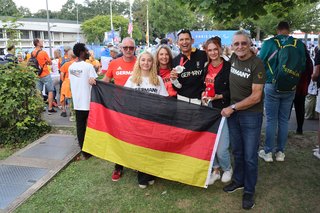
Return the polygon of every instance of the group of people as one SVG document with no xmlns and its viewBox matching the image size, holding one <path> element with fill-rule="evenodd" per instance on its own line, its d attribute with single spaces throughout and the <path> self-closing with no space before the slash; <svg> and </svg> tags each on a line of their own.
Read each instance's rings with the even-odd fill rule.
<svg viewBox="0 0 320 213">
<path fill-rule="evenodd" d="M 299 99 L 295 90 L 280 93 L 275 86 L 273 73 L 277 68 L 278 60 L 270 60 L 279 50 L 276 39 L 284 46 L 293 39 L 289 34 L 290 30 L 288 22 L 280 22 L 277 27 L 278 35 L 264 43 L 258 56 L 251 50 L 251 40 L 249 34 L 245 31 L 239 31 L 234 34 L 232 42 L 233 53 L 228 61 L 223 56 L 223 46 L 219 37 L 209 38 L 204 45 L 204 51 L 191 47 L 194 41 L 189 30 L 179 30 L 177 43 L 181 53 L 174 57 L 169 46 L 161 44 L 154 55 L 146 50 L 136 57 L 135 52 L 136 48 L 135 41 L 128 37 L 123 39 L 120 47 L 121 55 L 111 61 L 102 80 L 106 82 L 112 82 L 117 85 L 131 88 L 137 90 L 175 98 L 189 103 L 220 109 L 221 115 L 227 118 L 222 136 L 218 146 L 209 183 L 211 184 L 220 179 L 225 183 L 229 183 L 223 189 L 227 194 L 243 188 L 242 208 L 251 209 L 255 206 L 254 197 L 258 174 L 258 155 L 266 162 L 272 162 L 274 152 L 276 161 L 284 161 L 288 130 L 288 122 L 294 98 Z M 69 62 L 65 63 L 60 69 L 63 81 L 60 100 L 61 104 L 67 98 L 71 98 L 71 94 L 66 94 L 66 90 L 70 89 L 76 118 L 77 136 L 82 149 L 90 106 L 90 93 L 92 85 L 96 85 L 97 68 L 87 61 L 90 57 L 89 51 L 83 43 L 77 43 L 68 53 Z M 47 76 L 51 73 L 44 67 L 52 63 L 44 51 L 40 51 L 37 56 L 39 63 L 44 69 L 39 77 L 38 86 L 39 90 L 45 85 L 48 92 L 49 113 L 55 111 L 52 107 L 53 93 L 53 86 L 52 79 Z M 138 172 L 138 183 L 140 188 L 145 188 L 149 185 L 154 184 L 154 176 L 140 172 Z M 306 55 L 303 43 L 295 40 L 302 69 L 306 69 Z M 266 137 L 264 149 L 259 151 L 261 129 L 264 111 L 266 116 Z M 112 176 L 112 181 L 119 181 L 123 174 L 123 166 L 116 164 Z M 36 54 L 38 50 L 42 48 L 43 43 L 40 39 L 34 41 L 35 49 L 31 54 Z M 317 79 L 320 71 L 320 58 L 319 56 L 312 79 Z M 233 167 L 231 163 L 230 144 L 234 161 Z M 89 153 L 81 152 L 85 158 L 91 157 Z M 277 136 L 277 145 L 274 145 Z M 306 74 L 311 77 L 311 73 Z"/>
<path fill-rule="evenodd" d="M 131 38 L 124 38 L 121 45 L 122 56 L 110 62 L 109 67 L 102 81 L 109 82 L 113 79 L 114 83 L 118 85 L 165 96 L 171 96 L 191 104 L 204 105 L 221 109 L 221 114 L 228 118 L 229 133 L 224 132 L 225 136 L 219 145 L 210 182 L 211 185 L 220 178 L 220 166 L 223 172 L 222 181 L 231 183 L 224 187 L 224 191 L 229 193 L 244 188 L 243 201 L 243 208 L 249 209 L 254 206 L 254 195 L 258 172 L 258 151 L 263 111 L 263 91 L 265 80 L 265 72 L 262 61 L 250 50 L 250 36 L 244 31 L 240 31 L 235 34 L 233 40 L 234 53 L 228 62 L 221 57 L 222 53 L 221 39 L 217 36 L 206 41 L 205 51 L 192 48 L 193 40 L 190 30 L 181 30 L 178 34 L 178 44 L 182 53 L 173 58 L 169 47 L 165 45 L 159 46 L 154 57 L 150 52 L 143 52 L 136 58 L 135 53 L 135 41 Z M 138 171 L 138 182 L 140 188 L 145 188 L 149 185 L 154 184 L 154 176 L 147 174 Z M 123 166 L 116 164 L 112 176 L 112 181 L 119 181 L 123 173 Z M 80 146 L 82 146 L 84 133 L 83 126 L 78 128 L 78 121 L 85 125 L 87 113 L 80 122 L 77 118 L 77 124 L 78 136 Z M 230 142 L 235 162 L 232 170 L 229 149 Z M 90 75 L 87 78 L 87 85 L 95 85 L 94 76 Z M 85 72 L 83 65 L 81 73 L 91 73 L 90 68 Z M 86 99 L 89 105 L 89 96 L 84 97 L 82 92 L 82 100 Z M 73 97 L 76 112 L 77 110 L 76 103 L 77 99 Z M 69 75 L 74 71 L 69 67 Z M 71 85 L 73 95 L 73 89 Z"/>
</svg>

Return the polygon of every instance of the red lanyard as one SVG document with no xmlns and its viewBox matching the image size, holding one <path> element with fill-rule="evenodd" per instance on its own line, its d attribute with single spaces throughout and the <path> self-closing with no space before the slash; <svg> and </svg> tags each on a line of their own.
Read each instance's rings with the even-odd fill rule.
<svg viewBox="0 0 320 213">
<path fill-rule="evenodd" d="M 188 59 L 184 62 L 183 63 L 184 57 L 182 56 L 180 60 L 180 66 L 184 66 L 188 61 L 190 59 L 186 58 Z"/>
</svg>

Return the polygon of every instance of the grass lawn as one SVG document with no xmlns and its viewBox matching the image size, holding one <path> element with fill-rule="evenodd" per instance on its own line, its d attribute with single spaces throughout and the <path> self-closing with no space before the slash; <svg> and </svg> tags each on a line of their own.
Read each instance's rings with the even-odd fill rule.
<svg viewBox="0 0 320 213">
<path fill-rule="evenodd" d="M 124 170 L 124 175 L 119 182 L 111 182 L 111 173 L 115 164 L 93 157 L 88 160 L 73 162 L 15 211 L 18 212 L 138 212 L 217 212 L 242 212 L 241 204 L 242 192 L 238 191 L 228 195 L 222 191 L 223 184 L 219 181 L 207 189 L 198 188 L 162 179 L 157 179 L 154 185 L 144 189 L 140 189 L 137 184 L 136 173 L 128 168 Z M 259 159 L 259 175 L 256 190 L 256 205 L 252 212 L 319 212 L 320 174 L 320 161 L 313 156 L 311 151 L 316 143 L 316 132 L 308 132 L 301 136 L 290 133 L 285 162 L 266 163 Z"/>
</svg>

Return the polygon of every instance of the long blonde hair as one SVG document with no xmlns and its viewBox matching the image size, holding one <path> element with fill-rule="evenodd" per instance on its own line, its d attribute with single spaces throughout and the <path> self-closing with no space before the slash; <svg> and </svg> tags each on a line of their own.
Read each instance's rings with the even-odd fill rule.
<svg viewBox="0 0 320 213">
<path fill-rule="evenodd" d="M 153 56 L 150 52 L 146 51 L 145 51 L 138 56 L 138 59 L 135 64 L 133 70 L 132 78 L 132 82 L 138 85 L 140 85 L 142 82 L 142 73 L 140 65 L 140 62 L 142 55 L 146 55 L 146 54 L 150 56 L 152 60 L 152 66 L 150 70 L 149 80 L 151 84 L 152 84 L 155 86 L 159 86 L 160 84 L 160 82 L 157 75 L 157 70 L 155 60 Z"/>
</svg>

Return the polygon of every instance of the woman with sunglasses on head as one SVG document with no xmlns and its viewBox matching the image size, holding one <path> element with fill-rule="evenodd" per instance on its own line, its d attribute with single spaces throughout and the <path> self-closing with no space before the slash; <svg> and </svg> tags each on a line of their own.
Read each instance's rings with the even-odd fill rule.
<svg viewBox="0 0 320 213">
<path fill-rule="evenodd" d="M 168 96 L 165 86 L 160 76 L 157 75 L 156 63 L 151 53 L 146 51 L 140 54 L 134 66 L 132 76 L 130 76 L 124 86 L 127 87 L 132 88 L 136 90 L 145 92 L 152 93 L 164 96 Z M 138 171 L 138 179 L 139 187 L 144 189 L 149 185 L 154 184 L 154 176 L 147 174 Z"/>
<path fill-rule="evenodd" d="M 208 57 L 208 62 L 205 68 L 204 82 L 206 87 L 204 92 L 202 94 L 202 103 L 210 107 L 217 108 L 221 110 L 225 107 L 230 106 L 229 76 L 230 72 L 230 63 L 226 61 L 222 58 L 222 52 L 221 39 L 217 36 L 211 38 L 207 40 L 204 46 L 206 52 Z M 225 183 L 230 181 L 232 176 L 232 169 L 230 160 L 229 145 L 229 134 L 226 121 L 223 130 L 221 134 L 221 139 L 219 143 L 214 161 L 213 170 L 209 181 L 209 185 L 213 184 L 216 180 L 220 180 Z M 221 177 L 220 172 L 220 166 L 223 172 L 222 179 Z"/>
<path fill-rule="evenodd" d="M 170 80 L 170 73 L 172 69 L 172 62 L 173 58 L 172 56 L 171 49 L 166 45 L 161 45 L 157 50 L 156 55 L 156 59 L 157 72 L 160 76 L 162 79 L 165 85 L 165 87 L 170 97 L 176 97 L 177 95 L 177 93 L 175 89 L 174 89 Z"/>
</svg>

